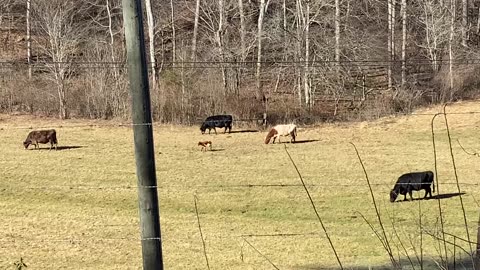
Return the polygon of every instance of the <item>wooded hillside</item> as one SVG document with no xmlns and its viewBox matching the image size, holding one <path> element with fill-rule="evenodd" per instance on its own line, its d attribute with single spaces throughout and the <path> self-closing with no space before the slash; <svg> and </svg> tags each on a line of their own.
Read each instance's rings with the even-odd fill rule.
<svg viewBox="0 0 480 270">
<path fill-rule="evenodd" d="M 192 123 L 213 113 L 232 113 L 236 119 L 259 118 L 266 111 L 271 122 L 290 121 L 308 122 L 329 119 L 364 119 L 397 112 L 407 112 L 419 105 L 476 97 L 479 82 L 480 46 L 480 2 L 475 0 L 332 0 L 320 1 L 298 0 L 162 0 L 156 1 L 144 0 L 145 30 L 148 53 L 153 114 L 157 122 Z M 38 114 L 95 118 L 130 117 L 130 109 L 121 8 L 121 0 L 0 0 L 0 110 L 6 112 L 26 112 Z"/>
</svg>

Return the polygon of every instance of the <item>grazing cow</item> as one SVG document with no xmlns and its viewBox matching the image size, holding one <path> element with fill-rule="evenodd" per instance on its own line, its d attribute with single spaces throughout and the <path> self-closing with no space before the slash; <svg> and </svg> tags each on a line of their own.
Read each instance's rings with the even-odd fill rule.
<svg viewBox="0 0 480 270">
<path fill-rule="evenodd" d="M 425 171 L 423 172 L 413 172 L 404 174 L 399 177 L 394 187 L 390 193 L 390 202 L 394 202 L 399 194 L 404 195 L 404 199 L 405 201 L 407 192 L 413 201 L 412 191 L 418 191 L 424 189 L 425 193 L 424 200 L 428 194 L 432 197 L 432 191 L 430 186 L 433 184 L 433 192 L 435 192 L 434 175 L 432 171 Z"/>
<path fill-rule="evenodd" d="M 48 130 L 31 131 L 23 143 L 23 144 L 26 150 L 30 144 L 34 145 L 35 149 L 39 148 L 39 143 L 46 144 L 46 143 L 50 143 L 50 151 L 54 145 L 56 151 L 58 142 L 57 141 L 56 132 L 53 128 L 49 130 Z"/>
<path fill-rule="evenodd" d="M 200 141 L 199 143 L 198 141 L 198 146 L 201 146 L 201 151 L 205 151 L 205 152 L 207 151 L 207 147 L 211 149 L 209 150 L 212 150 L 212 142 L 210 141 Z"/>
<path fill-rule="evenodd" d="M 280 136 L 290 136 L 291 138 L 291 142 L 295 142 L 295 141 L 297 134 L 297 129 L 296 125 L 292 124 L 287 124 L 285 125 L 277 125 L 270 129 L 270 130 L 265 138 L 265 144 L 269 143 L 272 137 L 273 137 L 273 144 L 275 143 L 275 139 L 278 138 L 279 143 L 280 141 Z"/>
<path fill-rule="evenodd" d="M 204 134 L 207 128 L 209 131 L 209 135 L 212 128 L 213 128 L 215 132 L 215 134 L 217 134 L 216 129 L 216 127 L 220 127 L 220 128 L 224 127 L 225 129 L 224 133 L 226 133 L 228 127 L 230 134 L 232 127 L 233 117 L 230 115 L 213 115 L 215 116 L 210 116 L 206 118 L 206 119 L 202 124 L 200 128 L 200 129 L 203 135 Z"/>
</svg>

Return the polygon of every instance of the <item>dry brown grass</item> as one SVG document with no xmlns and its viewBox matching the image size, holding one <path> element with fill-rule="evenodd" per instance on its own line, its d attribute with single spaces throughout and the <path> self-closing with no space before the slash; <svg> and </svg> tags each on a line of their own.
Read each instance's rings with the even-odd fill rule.
<svg viewBox="0 0 480 270">
<path fill-rule="evenodd" d="M 0 214 L 0 268 L 10 267 L 22 257 L 30 269 L 141 269 L 141 254 L 139 238 L 136 181 L 131 128 L 116 126 L 114 122 L 73 120 L 64 121 L 29 117 L 0 115 Z M 273 268 L 255 251 L 242 241 L 242 235 L 299 234 L 290 236 L 246 236 L 249 242 L 282 269 L 313 269 L 337 267 L 336 261 L 301 186 L 246 186 L 250 185 L 301 184 L 284 150 L 284 145 L 263 145 L 264 131 L 213 135 L 201 135 L 197 127 L 165 126 L 154 126 L 165 269 L 206 269 L 194 206 L 194 193 L 199 197 L 198 207 L 210 265 L 214 269 L 268 269 Z M 419 244 L 417 202 L 389 203 L 388 193 L 399 175 L 408 171 L 433 169 L 433 153 L 430 132 L 431 115 L 383 118 L 377 121 L 352 124 L 329 124 L 299 129 L 298 139 L 310 142 L 286 145 L 308 185 L 314 201 L 345 267 L 360 267 L 388 265 L 388 257 L 368 226 L 357 213 L 360 212 L 375 224 L 375 215 L 362 170 L 350 142 L 355 143 L 365 164 L 396 255 L 404 257 L 392 232 L 392 219 L 411 256 L 414 252 L 408 241 Z M 469 184 L 462 186 L 470 230 L 474 239 L 478 214 L 478 180 L 480 159 L 464 153 L 458 144 L 453 144 L 460 182 Z M 449 115 L 452 138 L 460 140 L 465 148 L 479 151 L 480 114 L 464 115 Z M 440 191 L 444 194 L 456 192 L 443 119 L 439 118 L 436 123 Z M 55 151 L 25 151 L 21 143 L 31 127 L 56 127 L 60 146 L 79 147 Z M 440 200 L 445 213 L 447 232 L 464 237 L 463 220 L 458 196 Z M 425 229 L 434 229 L 438 214 L 436 200 L 421 201 Z M 431 262 L 438 259 L 437 242 L 425 236 L 425 258 Z M 480 111 L 480 104 L 472 102 L 453 105 L 446 111 L 453 112 Z M 201 140 L 212 140 L 214 151 L 201 152 L 197 144 Z M 436 106 L 420 113 L 435 113 L 441 109 Z M 423 196 L 423 191 L 413 196 Z"/>
</svg>

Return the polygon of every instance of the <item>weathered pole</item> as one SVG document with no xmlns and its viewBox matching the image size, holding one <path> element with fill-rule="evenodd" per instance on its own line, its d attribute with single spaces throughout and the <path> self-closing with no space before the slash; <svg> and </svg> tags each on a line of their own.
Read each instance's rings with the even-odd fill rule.
<svg viewBox="0 0 480 270">
<path fill-rule="evenodd" d="M 125 35 L 127 54 L 127 60 L 132 103 L 132 114 L 137 178 L 141 237 L 143 264 L 143 269 L 148 270 L 159 269 L 163 269 L 159 209 L 155 168 L 153 134 L 148 77 L 148 71 L 145 50 L 141 0 L 122 0 Z"/>
</svg>

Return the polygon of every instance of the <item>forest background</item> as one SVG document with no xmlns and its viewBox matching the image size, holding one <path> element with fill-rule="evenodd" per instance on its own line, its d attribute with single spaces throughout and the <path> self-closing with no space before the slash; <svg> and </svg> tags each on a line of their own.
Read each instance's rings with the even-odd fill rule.
<svg viewBox="0 0 480 270">
<path fill-rule="evenodd" d="M 320 1 L 298 0 L 160 0 L 156 1 L 144 0 L 144 17 L 153 115 L 155 121 L 167 123 L 194 124 L 209 115 L 221 113 L 233 114 L 237 120 L 261 119 L 265 112 L 270 123 L 285 121 L 305 122 L 371 119 L 394 113 L 407 113 L 419 106 L 478 97 L 480 55 L 480 0 L 330 0 Z M 123 25 L 120 0 L 0 0 L 0 112 L 27 113 L 67 118 L 74 117 L 110 119 L 131 117 L 127 75 Z"/>
</svg>

